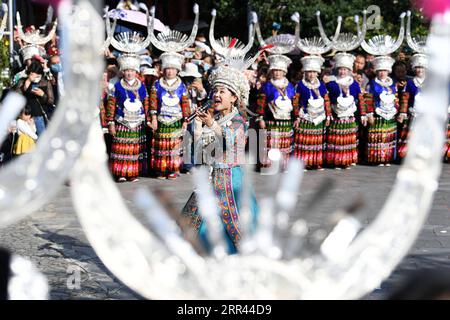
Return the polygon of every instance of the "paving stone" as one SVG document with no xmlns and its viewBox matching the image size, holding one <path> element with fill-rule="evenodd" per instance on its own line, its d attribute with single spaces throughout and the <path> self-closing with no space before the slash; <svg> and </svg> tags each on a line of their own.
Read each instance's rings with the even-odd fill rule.
<svg viewBox="0 0 450 320">
<path fill-rule="evenodd" d="M 31 259 L 47 277 L 51 286 L 50 299 L 143 299 L 139 295 L 130 290 L 113 275 L 103 264 L 97 256 L 85 236 L 73 208 L 70 192 L 70 187 L 64 186 L 56 198 L 28 217 L 6 228 L 0 229 L 0 245 L 10 249 L 15 253 Z M 303 177 L 302 186 L 296 209 L 297 216 L 290 218 L 305 217 L 310 222 L 309 226 L 310 234 L 325 224 L 333 212 L 346 206 L 356 199 L 362 199 L 364 206 L 356 215 L 365 226 L 375 218 L 388 195 L 394 182 L 398 166 L 380 168 L 376 167 L 357 166 L 349 170 L 331 170 L 306 172 Z M 386 299 L 406 272 L 426 267 L 450 266 L 450 165 L 445 164 L 439 187 L 429 216 L 419 236 L 410 252 L 380 288 L 367 295 L 362 299 Z M 171 193 L 175 208 L 182 208 L 192 192 L 191 176 L 183 175 L 175 181 L 162 181 L 155 179 L 143 178 L 137 183 L 117 185 L 130 209 L 134 211 L 139 219 L 145 219 L 136 210 L 133 200 L 133 193 L 140 187 L 163 190 Z M 278 182 L 274 177 L 252 173 L 257 199 L 273 194 Z M 321 185 L 333 181 L 333 186 L 311 211 L 306 212 L 308 201 Z M 81 289 L 71 289 L 67 287 L 68 267 L 76 267 L 81 269 Z"/>
</svg>

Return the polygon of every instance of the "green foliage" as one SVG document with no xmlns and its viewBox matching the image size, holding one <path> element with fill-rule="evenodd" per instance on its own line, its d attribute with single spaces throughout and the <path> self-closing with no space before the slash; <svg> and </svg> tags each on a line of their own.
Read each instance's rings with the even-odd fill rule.
<svg viewBox="0 0 450 320">
<path fill-rule="evenodd" d="M 211 16 L 210 14 L 212 9 L 216 9 L 217 13 L 215 31 L 216 38 L 228 35 L 239 38 L 244 41 L 247 39 L 248 32 L 247 27 L 247 1 L 231 0 L 198 0 L 197 2 L 200 7 L 200 11 L 201 19 L 205 21 L 209 24 L 211 20 Z"/>
<path fill-rule="evenodd" d="M 7 38 L 6 37 L 0 41 L 0 92 L 5 88 L 10 86 L 11 82 L 10 76 L 12 76 L 8 73 L 10 72 L 9 51 L 9 42 Z"/>
<path fill-rule="evenodd" d="M 412 7 L 411 1 L 389 0 L 373 0 L 369 1 L 359 0 L 318 0 L 314 1 L 308 0 L 251 0 L 247 1 L 225 0 L 216 0 L 212 1 L 200 0 L 199 4 L 202 11 L 202 18 L 209 22 L 211 9 L 216 8 L 218 12 L 216 27 L 216 35 L 221 36 L 226 35 L 241 36 L 241 39 L 246 39 L 247 26 L 247 5 L 249 4 L 252 10 L 256 11 L 258 15 L 263 37 L 269 37 L 272 33 L 272 24 L 276 22 L 282 24 L 279 33 L 289 33 L 293 34 L 295 25 L 290 18 L 295 11 L 299 11 L 301 18 L 301 37 L 319 36 L 315 12 L 320 9 L 323 26 L 327 35 L 332 36 L 337 25 L 337 18 L 340 14 L 344 19 L 341 32 L 357 32 L 353 17 L 358 14 L 362 20 L 362 11 L 372 5 L 379 6 L 381 16 L 379 28 L 368 31 L 366 38 L 379 34 L 389 34 L 397 38 L 400 25 L 400 13 L 412 10 L 412 21 L 411 26 L 413 35 L 426 35 L 430 23 L 423 16 L 420 11 Z M 371 14 L 369 12 L 368 20 Z"/>
</svg>

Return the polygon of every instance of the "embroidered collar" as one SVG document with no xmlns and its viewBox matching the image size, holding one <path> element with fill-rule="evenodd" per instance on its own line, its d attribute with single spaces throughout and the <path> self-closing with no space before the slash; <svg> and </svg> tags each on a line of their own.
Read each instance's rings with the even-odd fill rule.
<svg viewBox="0 0 450 320">
<path fill-rule="evenodd" d="M 340 77 L 342 78 L 336 77 L 336 82 L 339 86 L 344 87 L 350 87 L 354 81 L 353 77 L 351 76 L 347 76 L 343 77 Z"/>
<path fill-rule="evenodd" d="M 134 85 L 130 85 L 123 77 L 120 81 L 121 84 L 124 89 L 131 91 L 136 91 L 141 87 L 141 83 L 139 79 L 136 79 L 136 81 Z"/>
<path fill-rule="evenodd" d="M 176 80 L 172 85 L 170 85 L 168 84 L 166 79 L 164 77 L 160 78 L 159 84 L 160 82 L 161 87 L 168 91 L 172 92 L 176 90 L 180 86 L 181 80 L 177 75 Z"/>
<path fill-rule="evenodd" d="M 305 80 L 307 79 L 302 79 L 302 83 L 309 89 L 313 89 L 312 90 L 316 89 L 320 87 L 320 83 L 319 79 L 316 78 L 314 83 L 312 83 L 308 81 Z"/>
<path fill-rule="evenodd" d="M 219 119 L 218 117 L 217 122 L 221 127 L 225 127 L 229 121 L 235 117 L 235 116 L 239 114 L 239 112 L 237 108 L 235 107 L 233 107 L 232 111 L 228 114 L 222 117 L 221 118 L 219 114 Z"/>
<path fill-rule="evenodd" d="M 375 82 L 382 86 L 383 87 L 391 87 L 393 85 L 393 81 L 392 78 L 388 77 L 384 80 L 381 80 L 377 78 L 375 78 Z"/>
<path fill-rule="evenodd" d="M 270 79 L 270 81 L 275 88 L 282 90 L 286 89 L 289 84 L 289 80 L 288 82 L 287 78 L 282 78 L 284 79 L 276 80 Z"/>
<path fill-rule="evenodd" d="M 422 87 L 425 80 L 425 77 L 419 78 L 421 77 L 414 77 L 413 82 L 417 88 L 421 88 Z"/>
</svg>

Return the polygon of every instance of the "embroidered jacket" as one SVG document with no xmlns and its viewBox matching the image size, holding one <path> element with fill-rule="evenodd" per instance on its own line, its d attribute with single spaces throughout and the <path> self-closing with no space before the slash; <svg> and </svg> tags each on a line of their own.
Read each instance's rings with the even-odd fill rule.
<svg viewBox="0 0 450 320">
<path fill-rule="evenodd" d="M 173 109 L 172 117 L 187 118 L 190 114 L 190 106 L 188 92 L 186 87 L 179 77 L 177 80 L 180 84 L 172 90 L 168 90 L 166 86 L 162 85 L 161 82 L 165 80 L 162 78 L 155 82 L 151 90 L 150 95 L 150 114 L 157 114 L 159 117 L 163 112 L 164 116 L 170 117 L 164 110 L 164 101 L 166 99 L 175 101 L 178 100 L 178 106 L 175 106 Z"/>
<path fill-rule="evenodd" d="M 195 127 L 194 137 L 195 141 L 202 141 L 202 147 L 213 156 L 212 161 L 207 161 L 215 168 L 230 168 L 238 166 L 245 163 L 245 150 L 248 126 L 243 116 L 234 108 L 233 114 L 228 117 L 227 116 L 214 122 L 211 128 L 204 126 L 202 129 L 201 121 L 197 118 L 194 120 L 199 123 Z"/>
<path fill-rule="evenodd" d="M 258 94 L 257 103 L 256 113 L 261 116 L 262 116 L 264 120 L 274 120 L 274 116 L 272 112 L 268 106 L 270 103 L 274 103 L 279 97 L 283 98 L 283 95 L 288 99 L 292 100 L 292 105 L 294 105 L 294 101 L 296 97 L 295 87 L 289 82 L 287 86 L 282 93 L 272 82 L 268 81 L 261 88 Z"/>
<path fill-rule="evenodd" d="M 355 103 L 357 107 L 357 111 L 360 116 L 365 116 L 367 112 L 366 105 L 364 102 L 364 98 L 363 94 L 359 85 L 355 80 L 349 87 L 349 94 L 353 96 Z M 330 81 L 326 86 L 328 91 L 331 105 L 336 105 L 338 97 L 342 94 L 343 97 L 347 97 L 347 94 L 340 88 L 339 84 L 335 81 Z"/>
<path fill-rule="evenodd" d="M 395 106 L 398 111 L 399 109 L 399 101 L 395 83 L 394 81 L 390 87 L 384 87 L 376 82 L 375 80 L 371 80 L 368 85 L 366 92 L 364 95 L 367 111 L 369 113 L 373 113 L 376 108 L 380 106 L 380 95 L 383 91 L 395 94 Z"/>
<path fill-rule="evenodd" d="M 420 88 L 416 86 L 416 85 L 413 79 L 409 80 L 408 79 L 405 89 L 400 98 L 400 108 L 399 112 L 405 114 L 410 114 L 409 110 L 410 108 L 414 108 L 415 99 L 416 95 L 420 92 Z"/>
<path fill-rule="evenodd" d="M 308 101 L 310 98 L 317 99 L 319 98 L 315 90 L 310 89 L 301 81 L 297 84 L 296 89 L 298 103 L 294 103 L 294 113 L 297 117 L 299 114 L 299 110 L 302 109 L 306 114 L 308 110 Z M 326 116 L 329 117 L 331 116 L 331 109 L 329 97 L 328 92 L 324 83 L 320 81 L 320 85 L 317 89 L 319 94 L 324 100 L 324 105 Z"/>
<path fill-rule="evenodd" d="M 143 106 L 139 113 L 145 117 L 145 121 L 149 121 L 149 98 L 145 87 L 143 83 L 138 80 L 138 85 L 136 85 L 137 90 L 130 90 L 125 88 L 123 84 L 124 80 L 120 80 L 114 85 L 114 89 L 108 99 L 107 114 L 107 121 L 110 122 L 124 118 L 124 102 L 128 99 L 133 103 L 137 99 L 142 102 Z"/>
</svg>

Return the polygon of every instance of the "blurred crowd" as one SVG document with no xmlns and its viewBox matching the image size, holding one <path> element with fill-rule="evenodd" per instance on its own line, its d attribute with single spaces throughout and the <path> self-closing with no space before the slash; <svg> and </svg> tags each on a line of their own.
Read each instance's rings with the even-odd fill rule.
<svg viewBox="0 0 450 320">
<path fill-rule="evenodd" d="M 258 142 L 264 151 L 258 155 L 258 168 L 269 167 L 272 160 L 267 155 L 272 148 L 281 150 L 284 161 L 293 156 L 303 160 L 307 169 L 322 169 L 328 167 L 342 169 L 358 164 L 383 165 L 400 162 L 406 154 L 410 123 L 414 117 L 414 99 L 426 76 L 426 63 L 403 49 L 390 62 L 358 50 L 347 56 L 334 52 L 318 57 L 299 52 L 284 55 L 285 59 L 262 50 L 253 63 L 245 72 L 250 89 L 248 103 L 242 107 L 249 128 L 267 131 L 267 138 Z M 194 134 L 195 121 L 187 119 L 212 98 L 209 77 L 223 59 L 212 47 L 205 35 L 207 30 L 200 30 L 191 46 L 178 53 L 163 53 L 152 45 L 138 52 L 138 67 L 134 58 L 110 46 L 104 52 L 106 66 L 102 80 L 102 93 L 99 105 L 100 122 L 104 130 L 107 149 L 110 158 L 111 172 L 118 181 L 136 181 L 139 175 L 175 179 L 183 172 L 189 173 L 196 163 L 186 160 L 186 152 L 191 153 L 192 149 L 183 142 L 183 135 L 187 132 Z M 16 30 L 14 38 L 16 51 L 11 88 L 4 90 L 3 97 L 10 90 L 20 92 L 28 101 L 15 123 L 11 125 L 9 139 L 2 145 L 0 163 L 30 151 L 49 124 L 59 100 L 64 94 L 64 72 L 58 45 L 59 39 L 52 23 L 40 28 L 32 26 L 23 29 L 26 36 L 40 31 L 49 40 L 44 46 L 31 44 Z M 395 112 L 389 120 L 380 117 L 375 110 L 380 102 L 377 91 L 379 83 L 391 96 Z M 138 131 L 123 122 L 124 111 L 133 113 L 132 109 L 141 107 L 143 113 L 135 116 L 143 121 Z M 307 115 L 315 102 L 310 99 L 322 101 L 323 121 L 317 124 Z M 281 108 L 273 98 L 279 95 L 289 100 L 287 113 L 281 119 L 271 107 Z M 346 117 L 339 115 L 339 102 L 351 97 L 356 109 Z M 145 12 L 146 8 L 136 1 L 120 1 L 118 8 Z M 445 161 L 449 161 L 450 152 L 447 145 L 444 152 Z M 160 93 L 169 93 L 169 100 Z M 137 106 L 135 100 L 140 100 L 141 106 Z M 178 111 L 169 110 L 177 105 Z M 129 109 L 124 108 L 124 104 L 129 103 Z"/>
</svg>

